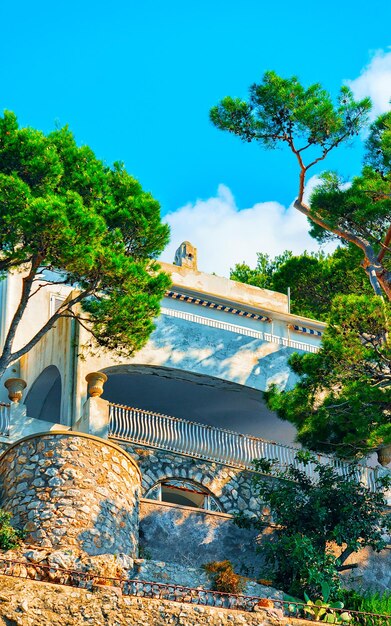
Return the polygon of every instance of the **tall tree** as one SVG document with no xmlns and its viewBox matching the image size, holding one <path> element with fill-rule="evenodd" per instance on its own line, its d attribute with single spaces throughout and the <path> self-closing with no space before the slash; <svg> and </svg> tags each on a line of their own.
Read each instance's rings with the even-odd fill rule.
<svg viewBox="0 0 391 626">
<path fill-rule="evenodd" d="M 298 428 L 297 440 L 310 449 L 336 453 L 343 457 L 362 457 L 374 450 L 388 446 L 391 442 L 391 348 L 388 332 L 390 316 L 390 305 L 377 296 L 350 296 L 338 296 L 334 299 L 320 351 L 315 354 L 293 354 L 290 359 L 290 366 L 301 379 L 292 390 L 281 392 L 274 386 L 266 393 L 269 406 L 283 418 L 291 422 Z"/>
<path fill-rule="evenodd" d="M 31 128 L 19 128 L 15 114 L 7 112 L 0 119 L 0 278 L 8 272 L 21 272 L 23 277 L 21 296 L 8 330 L 0 359 L 0 377 L 8 366 L 29 351 L 60 318 L 69 316 L 88 329 L 100 346 L 130 355 L 144 344 L 153 328 L 153 318 L 158 315 L 160 301 L 169 283 L 169 277 L 160 271 L 155 260 L 168 241 L 169 228 L 161 223 L 159 203 L 118 163 L 109 168 L 86 146 L 78 147 L 72 134 L 66 126 L 47 135 Z M 28 304 L 42 287 L 49 283 L 59 285 L 72 285 L 76 289 L 30 340 L 22 346 L 14 349 L 15 336 Z"/>
<path fill-rule="evenodd" d="M 262 83 L 251 85 L 248 101 L 226 97 L 210 111 L 211 122 L 218 128 L 237 135 L 245 142 L 255 142 L 266 148 L 275 148 L 282 144 L 287 145 L 297 161 L 299 172 L 298 196 L 294 204 L 295 208 L 307 216 L 313 225 L 312 234 L 319 238 L 335 236 L 358 247 L 362 254 L 362 263 L 376 295 L 384 293 L 391 299 L 390 245 L 391 241 L 391 113 L 381 116 L 372 126 L 367 145 L 367 154 L 361 176 L 356 177 L 349 189 L 336 174 L 325 174 L 321 187 L 316 190 L 309 205 L 304 200 L 304 191 L 307 173 L 341 144 L 351 141 L 360 131 L 366 123 L 371 104 L 368 98 L 356 102 L 347 86 L 342 87 L 337 103 L 333 103 L 331 96 L 317 83 L 305 89 L 296 77 L 285 79 L 270 71 L 265 73 Z"/>
</svg>

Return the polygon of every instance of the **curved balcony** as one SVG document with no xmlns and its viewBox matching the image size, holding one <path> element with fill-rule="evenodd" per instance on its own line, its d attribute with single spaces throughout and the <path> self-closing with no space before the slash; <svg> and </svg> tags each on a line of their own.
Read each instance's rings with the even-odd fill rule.
<svg viewBox="0 0 391 626">
<path fill-rule="evenodd" d="M 311 463 L 304 465 L 296 461 L 295 456 L 297 448 L 220 428 L 131 407 L 109 403 L 110 422 L 109 436 L 116 439 L 144 445 L 248 470 L 253 470 L 252 462 L 254 459 L 265 458 L 269 460 L 277 459 L 277 464 L 282 468 L 292 463 L 302 470 L 311 478 L 316 477 L 315 466 Z M 372 491 L 376 491 L 379 472 L 384 473 L 384 468 L 372 468 L 363 464 L 354 464 L 355 477 Z M 352 465 L 327 455 L 317 454 L 317 459 L 325 464 L 330 464 L 344 477 L 350 473 Z"/>
</svg>

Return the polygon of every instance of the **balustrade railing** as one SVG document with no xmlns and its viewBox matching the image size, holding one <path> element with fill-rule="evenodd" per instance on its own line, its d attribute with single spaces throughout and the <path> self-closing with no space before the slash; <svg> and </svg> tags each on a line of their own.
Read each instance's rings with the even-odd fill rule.
<svg viewBox="0 0 391 626">
<path fill-rule="evenodd" d="M 247 469 L 253 469 L 252 460 L 263 458 L 271 460 L 276 458 L 278 465 L 282 468 L 292 463 L 311 477 L 316 476 L 314 463 L 305 465 L 294 459 L 298 449 L 236 432 L 140 409 L 109 403 L 110 419 L 109 436 L 119 439 L 192 456 L 202 459 Z M 359 464 L 354 464 L 355 476 L 374 492 L 377 487 L 377 469 Z M 317 459 L 325 464 L 331 465 L 342 475 L 349 475 L 352 465 L 326 455 L 318 454 Z"/>
<path fill-rule="evenodd" d="M 10 422 L 10 404 L 0 402 L 0 436 L 9 436 Z"/>
<path fill-rule="evenodd" d="M 262 330 L 258 330 L 223 321 L 201 316 L 192 313 L 161 307 L 161 313 L 168 316 L 181 319 L 210 327 L 219 329 L 254 338 L 303 351 L 314 353 L 319 352 L 319 345 L 315 345 L 302 341 L 295 340 L 288 337 L 284 337 Z"/>
</svg>

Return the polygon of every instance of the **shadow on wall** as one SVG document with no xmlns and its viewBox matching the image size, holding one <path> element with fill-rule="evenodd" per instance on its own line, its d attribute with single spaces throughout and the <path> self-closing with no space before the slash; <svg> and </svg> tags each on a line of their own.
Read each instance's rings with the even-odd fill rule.
<svg viewBox="0 0 391 626">
<path fill-rule="evenodd" d="M 213 561 L 230 560 L 234 565 L 237 572 L 243 575 L 260 577 L 263 563 L 261 555 L 256 553 L 256 546 L 258 535 L 257 531 L 241 529 L 235 525 L 232 519 L 204 511 L 192 511 L 188 509 L 177 507 L 168 507 L 159 503 L 148 503 L 144 501 L 141 506 L 140 525 L 140 548 L 154 560 L 170 562 L 175 562 L 188 567 L 199 567 L 208 562 Z M 265 540 L 270 529 L 266 528 L 264 534 Z"/>
<path fill-rule="evenodd" d="M 28 416 L 37 419 L 43 420 L 54 423 L 61 423 L 61 376 L 57 366 L 51 365 L 44 369 L 32 385 L 26 397 L 25 402 Z"/>
<path fill-rule="evenodd" d="M 358 590 L 365 588 L 372 591 L 384 592 L 385 591 L 390 592 L 391 586 L 391 544 L 379 553 L 372 550 L 371 548 L 367 547 L 358 552 L 353 554 L 347 559 L 346 564 L 357 564 L 357 567 L 343 572 L 341 574 L 344 586 Z"/>
<path fill-rule="evenodd" d="M 137 556 L 138 550 L 138 524 L 135 522 L 138 516 L 138 501 L 134 510 L 130 511 L 125 508 L 119 509 L 116 503 L 108 499 L 102 501 L 97 512 L 91 511 L 90 507 L 83 506 L 78 513 L 88 518 L 92 519 L 92 527 L 87 530 L 83 530 L 77 537 L 80 548 L 92 556 L 104 554 L 114 554 L 123 553 L 132 557 Z"/>
<path fill-rule="evenodd" d="M 134 407 L 217 427 L 231 430 L 288 444 L 292 443 L 295 437 L 296 431 L 292 424 L 283 421 L 266 406 L 262 391 L 205 374 L 196 373 L 173 368 L 137 365 L 121 365 L 104 369 L 104 373 L 109 377 L 104 388 L 104 399 L 114 403 Z"/>
<path fill-rule="evenodd" d="M 135 363 L 154 365 L 208 375 L 263 391 L 273 382 L 280 384 L 283 388 L 294 385 L 296 378 L 287 364 L 287 359 L 294 350 L 262 339 L 223 329 L 205 326 L 183 319 L 171 318 L 163 314 L 159 318 L 147 345 L 135 357 Z M 271 332 L 269 326 L 266 332 Z"/>
</svg>

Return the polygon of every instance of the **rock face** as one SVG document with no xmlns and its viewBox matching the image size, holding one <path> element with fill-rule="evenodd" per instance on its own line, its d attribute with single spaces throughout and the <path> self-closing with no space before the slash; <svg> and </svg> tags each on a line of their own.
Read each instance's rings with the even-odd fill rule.
<svg viewBox="0 0 391 626">
<path fill-rule="evenodd" d="M 277 611 L 270 609 L 260 610 L 254 613 L 199 606 L 169 601 L 122 596 L 119 589 L 112 587 L 94 587 L 93 591 L 44 583 L 14 579 L 0 576 L 0 626 L 79 626 L 83 624 L 97 626 L 253 626 L 289 626 L 293 623 L 297 626 L 308 624 L 308 622 L 286 618 L 280 619 Z"/>
<path fill-rule="evenodd" d="M 90 555 L 124 553 L 132 557 L 137 556 L 138 542 L 138 504 L 140 493 L 140 473 L 136 464 L 125 451 L 110 442 L 76 432 L 42 434 L 21 440 L 7 450 L 0 459 L 0 487 L 2 508 L 12 513 L 14 525 L 26 528 L 28 541 L 46 547 L 78 547 Z"/>
</svg>

